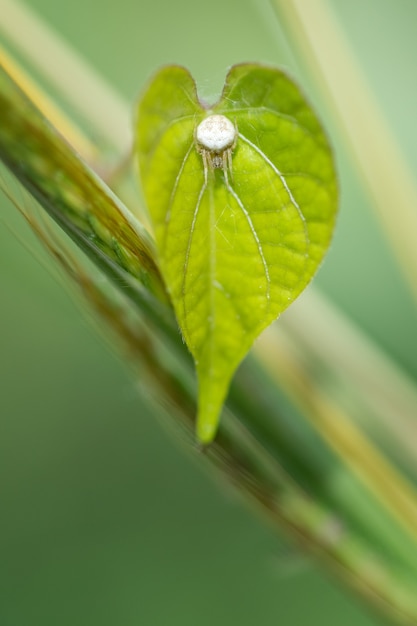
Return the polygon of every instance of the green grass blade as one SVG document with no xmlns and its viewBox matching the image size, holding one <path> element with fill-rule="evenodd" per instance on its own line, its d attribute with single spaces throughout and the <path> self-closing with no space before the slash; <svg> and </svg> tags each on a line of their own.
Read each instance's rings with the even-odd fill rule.
<svg viewBox="0 0 417 626">
<path fill-rule="evenodd" d="M 116 282 L 125 285 L 135 300 L 147 308 L 152 299 L 156 307 L 158 302 L 166 302 L 165 290 L 154 257 L 153 243 L 145 230 L 98 177 L 87 167 L 17 86 L 6 72 L 0 66 L 0 158 L 60 226 L 95 263 Z"/>
</svg>

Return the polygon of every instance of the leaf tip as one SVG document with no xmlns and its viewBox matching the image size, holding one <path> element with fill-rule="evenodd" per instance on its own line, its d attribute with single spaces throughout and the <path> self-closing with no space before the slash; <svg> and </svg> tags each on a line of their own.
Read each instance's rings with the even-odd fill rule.
<svg viewBox="0 0 417 626">
<path fill-rule="evenodd" d="M 198 402 L 198 409 L 196 423 L 196 436 L 199 443 L 205 445 L 212 443 L 216 436 L 220 420 L 221 412 L 225 397 L 227 388 L 227 384 L 218 384 L 209 377 L 203 375 L 200 379 L 200 386 Z"/>
<path fill-rule="evenodd" d="M 212 443 L 217 433 L 220 416 L 220 412 L 217 408 L 215 412 L 207 411 L 207 407 L 199 405 L 201 406 L 197 416 L 196 433 L 198 442 L 203 445 L 207 445 Z"/>
</svg>

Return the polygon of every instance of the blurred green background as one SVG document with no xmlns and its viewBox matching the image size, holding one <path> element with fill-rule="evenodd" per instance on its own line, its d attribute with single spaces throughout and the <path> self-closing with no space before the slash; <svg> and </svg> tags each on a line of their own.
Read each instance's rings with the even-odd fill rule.
<svg viewBox="0 0 417 626">
<path fill-rule="evenodd" d="M 382 623 L 278 538 L 242 503 L 184 455 L 137 393 L 132 375 L 108 347 L 77 303 L 30 250 L 37 247 L 15 210 L 2 197 L 0 239 L 0 416 L 0 626 L 129 626 L 147 624 L 152 626 L 271 625 L 369 626 Z M 195 76 L 204 97 L 216 99 L 229 64 L 249 59 L 283 65 L 306 87 L 308 97 L 320 107 L 320 102 L 296 63 L 284 33 L 267 1 L 231 0 L 194 1 L 120 0 L 116 3 L 78 0 L 63 4 L 52 0 L 32 0 L 29 4 L 106 77 L 131 103 L 151 72 L 163 63 L 177 62 L 186 65 Z M 391 256 L 358 176 L 329 124 L 339 164 L 342 193 L 341 213 L 334 245 L 315 282 L 412 375 L 417 376 L 417 355 L 414 342 L 416 311 Z M 332 1 L 333 5 L 391 125 L 410 161 L 417 166 L 417 130 L 414 122 L 417 94 L 415 69 L 417 4 L 411 0 Z"/>
</svg>

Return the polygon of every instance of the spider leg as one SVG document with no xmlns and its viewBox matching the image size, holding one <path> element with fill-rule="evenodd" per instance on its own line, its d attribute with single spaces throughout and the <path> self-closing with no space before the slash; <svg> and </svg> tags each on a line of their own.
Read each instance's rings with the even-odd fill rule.
<svg viewBox="0 0 417 626">
<path fill-rule="evenodd" d="M 226 154 L 228 151 L 229 150 L 225 150 L 222 154 L 222 167 L 226 186 L 228 186 L 228 171 L 227 173 L 228 165 L 228 155 Z"/>
<path fill-rule="evenodd" d="M 228 166 L 230 173 L 231 180 L 233 181 L 233 177 L 232 158 L 232 148 L 228 148 L 230 149 L 227 149 L 227 160 Z"/>
<path fill-rule="evenodd" d="M 204 148 L 201 152 L 202 156 L 204 172 L 204 177 L 205 185 L 207 185 L 208 179 L 208 162 L 210 158 L 210 157 L 205 149 Z"/>
</svg>

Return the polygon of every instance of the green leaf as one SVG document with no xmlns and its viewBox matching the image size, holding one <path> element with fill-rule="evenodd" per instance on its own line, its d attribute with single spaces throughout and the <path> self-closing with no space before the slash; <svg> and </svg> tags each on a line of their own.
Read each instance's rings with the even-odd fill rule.
<svg viewBox="0 0 417 626">
<path fill-rule="evenodd" d="M 221 409 L 233 374 L 255 339 L 294 300 L 310 281 L 322 260 L 331 240 L 337 206 L 337 182 L 330 148 L 316 116 L 294 83 L 281 70 L 256 64 L 241 64 L 230 69 L 220 101 L 209 109 L 199 102 L 194 81 L 186 69 L 176 66 L 164 67 L 153 77 L 138 106 L 136 147 L 141 181 L 154 229 L 161 271 L 171 298 L 184 339 L 195 360 L 199 386 L 199 405 L 197 421 L 197 436 L 201 442 L 208 443 L 215 437 Z M 196 139 L 196 130 L 201 121 L 213 114 L 227 117 L 236 128 L 236 140 L 229 150 L 204 148 Z"/>
</svg>

